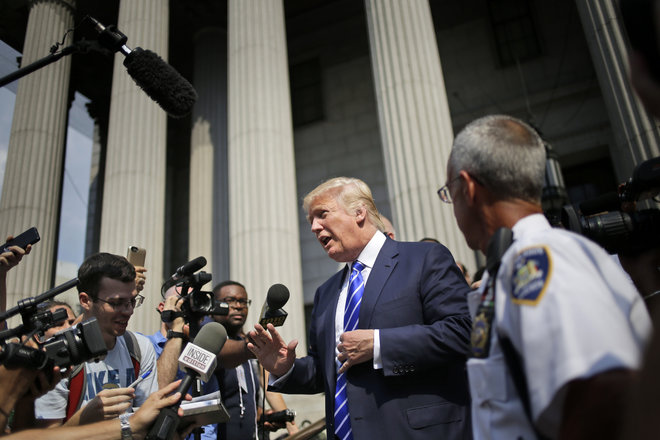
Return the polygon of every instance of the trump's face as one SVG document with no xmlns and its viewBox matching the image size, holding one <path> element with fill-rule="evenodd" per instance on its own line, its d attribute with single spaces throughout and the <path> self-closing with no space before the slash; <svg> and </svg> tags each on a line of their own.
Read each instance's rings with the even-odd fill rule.
<svg viewBox="0 0 660 440">
<path fill-rule="evenodd" d="M 359 223 L 364 214 L 352 214 L 346 211 L 337 198 L 338 190 L 329 190 L 313 199 L 309 206 L 308 215 L 312 231 L 330 258 L 338 262 L 349 262 L 355 260 L 366 244 L 361 241 Z"/>
</svg>

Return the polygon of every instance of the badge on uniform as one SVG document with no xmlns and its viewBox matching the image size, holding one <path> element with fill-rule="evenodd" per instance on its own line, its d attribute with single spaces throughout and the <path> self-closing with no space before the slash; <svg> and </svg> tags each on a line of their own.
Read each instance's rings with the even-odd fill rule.
<svg viewBox="0 0 660 440">
<path fill-rule="evenodd" d="M 471 345 L 473 358 L 488 358 L 490 349 L 491 329 L 493 318 L 493 309 L 491 306 L 490 308 L 481 306 L 477 314 L 473 320 L 473 326 L 471 336 Z"/>
<path fill-rule="evenodd" d="M 512 300 L 515 304 L 524 305 L 536 305 L 541 300 L 548 286 L 552 270 L 552 259 L 548 248 L 544 246 L 526 248 L 519 253 L 514 263 L 512 281 Z"/>
</svg>

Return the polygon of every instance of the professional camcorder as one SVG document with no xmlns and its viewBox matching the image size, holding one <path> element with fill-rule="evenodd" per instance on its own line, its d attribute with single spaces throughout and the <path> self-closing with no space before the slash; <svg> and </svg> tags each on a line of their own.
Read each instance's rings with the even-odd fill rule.
<svg viewBox="0 0 660 440">
<path fill-rule="evenodd" d="M 58 309 L 54 312 L 47 310 L 39 310 L 39 304 L 77 285 L 79 280 L 74 279 L 34 298 L 20 300 L 17 306 L 0 315 L 0 322 L 20 313 L 22 317 L 22 324 L 12 329 L 8 329 L 0 332 L 0 363 L 9 368 L 20 367 L 38 369 L 49 371 L 54 366 L 65 368 L 91 360 L 98 360 L 107 353 L 107 348 L 101 333 L 100 327 L 95 317 L 91 318 L 80 323 L 74 327 L 61 331 L 41 345 L 43 349 L 38 349 L 26 346 L 24 342 L 8 342 L 15 338 L 26 341 L 52 327 L 60 324 L 68 317 L 65 309 Z"/>
<path fill-rule="evenodd" d="M 620 185 L 617 193 L 610 193 L 595 199 L 585 201 L 577 205 L 567 205 L 562 208 L 561 223 L 565 228 L 581 234 L 596 242 L 612 254 L 634 254 L 660 246 L 660 211 L 656 208 L 637 210 L 636 203 L 647 199 L 652 199 L 657 202 L 657 197 L 660 192 L 660 156 L 641 163 L 635 169 L 632 176 L 627 182 Z"/>
<path fill-rule="evenodd" d="M 209 315 L 227 315 L 229 310 L 228 304 L 215 300 L 213 293 L 209 291 L 201 291 L 202 286 L 211 281 L 213 275 L 202 271 L 194 273 L 206 265 L 206 259 L 203 257 L 199 257 L 182 266 L 177 269 L 175 273 L 162 285 L 161 291 L 164 297 L 165 292 L 173 286 L 177 286 L 180 295 L 184 300 L 181 307 L 184 320 L 188 323 L 197 323 L 201 317 Z M 175 312 L 171 311 L 163 311 L 160 318 L 165 322 L 171 322 L 175 317 Z"/>
</svg>

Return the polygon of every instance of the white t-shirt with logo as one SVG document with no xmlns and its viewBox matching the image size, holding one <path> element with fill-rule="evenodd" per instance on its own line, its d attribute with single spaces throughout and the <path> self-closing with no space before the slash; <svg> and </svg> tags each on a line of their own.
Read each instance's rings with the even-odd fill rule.
<svg viewBox="0 0 660 440">
<path fill-rule="evenodd" d="M 107 389 L 126 387 L 135 380 L 134 366 L 123 336 L 118 337 L 114 348 L 108 352 L 105 358 L 98 362 L 85 362 L 86 386 L 83 398 L 82 407 L 102 390 Z M 158 390 L 158 386 L 156 366 L 156 355 L 150 340 L 142 335 L 134 333 L 139 346 L 141 355 L 140 366 L 140 376 L 150 370 L 151 374 L 136 387 L 135 396 L 132 406 L 137 407 L 141 406 L 150 394 Z M 66 410 L 69 393 L 69 379 L 65 378 L 58 383 L 55 388 L 35 401 L 35 415 L 37 419 L 62 419 L 66 417 Z"/>
</svg>

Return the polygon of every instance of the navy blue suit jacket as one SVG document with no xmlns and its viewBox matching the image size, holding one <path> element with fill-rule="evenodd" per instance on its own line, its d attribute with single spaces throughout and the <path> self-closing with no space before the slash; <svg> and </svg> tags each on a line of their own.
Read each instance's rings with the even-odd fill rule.
<svg viewBox="0 0 660 440">
<path fill-rule="evenodd" d="M 367 281 L 360 308 L 358 329 L 379 329 L 383 369 L 374 370 L 372 361 L 353 366 L 347 372 L 347 393 L 352 429 L 356 440 L 379 438 L 416 439 L 420 438 L 457 439 L 471 438 L 469 395 L 465 365 L 470 346 L 471 324 L 466 299 L 469 288 L 449 251 L 444 246 L 431 243 L 398 242 L 387 239 L 378 256 Z M 292 373 L 283 383 L 271 388 L 275 391 L 297 394 L 325 392 L 326 424 L 329 439 L 334 437 L 333 415 L 336 374 L 335 365 L 335 314 L 340 291 L 347 268 L 336 274 L 317 289 L 311 323 L 308 356 L 296 360 Z"/>
</svg>

